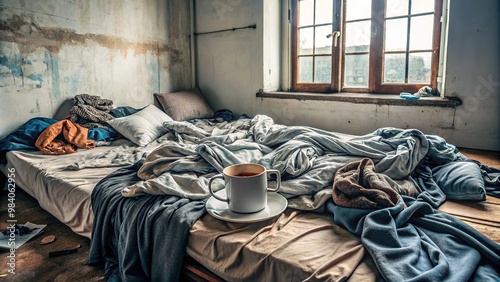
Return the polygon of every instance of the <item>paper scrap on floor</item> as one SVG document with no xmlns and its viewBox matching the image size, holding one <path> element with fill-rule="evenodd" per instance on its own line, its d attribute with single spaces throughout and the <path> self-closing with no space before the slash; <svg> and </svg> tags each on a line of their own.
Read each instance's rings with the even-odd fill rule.
<svg viewBox="0 0 500 282">
<path fill-rule="evenodd" d="M 19 226 L 24 226 L 25 228 L 29 228 L 30 231 L 25 234 L 21 235 L 16 232 L 15 224 L 11 223 L 4 231 L 0 233 L 0 248 L 11 249 L 17 249 L 25 243 L 34 237 L 42 233 L 44 228 L 48 225 L 44 224 L 35 224 L 28 222 L 24 224 L 16 224 Z"/>
</svg>

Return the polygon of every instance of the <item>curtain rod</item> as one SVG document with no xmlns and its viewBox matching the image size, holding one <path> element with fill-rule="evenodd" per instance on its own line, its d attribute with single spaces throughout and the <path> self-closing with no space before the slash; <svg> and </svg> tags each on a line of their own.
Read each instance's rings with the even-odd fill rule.
<svg viewBox="0 0 500 282">
<path fill-rule="evenodd" d="M 251 25 L 243 27 L 239 27 L 227 29 L 213 31 L 197 33 L 194 33 L 194 35 L 199 35 L 210 34 L 214 33 L 230 31 L 234 31 L 242 29 L 253 28 L 251 29 L 256 29 L 256 24 L 252 25 Z"/>
</svg>

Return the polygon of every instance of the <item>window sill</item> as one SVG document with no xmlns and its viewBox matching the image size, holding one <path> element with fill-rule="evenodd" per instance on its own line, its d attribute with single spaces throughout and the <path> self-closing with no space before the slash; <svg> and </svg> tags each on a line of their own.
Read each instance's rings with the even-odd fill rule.
<svg viewBox="0 0 500 282">
<path fill-rule="evenodd" d="M 264 98 L 289 99 L 294 99 L 302 101 L 308 100 L 331 101 L 346 102 L 358 104 L 396 105 L 399 106 L 423 106 L 446 107 L 456 108 L 458 106 L 462 104 L 460 100 L 455 98 L 427 97 L 423 97 L 417 100 L 406 100 L 401 98 L 397 95 L 358 93 L 336 93 L 326 94 L 316 93 L 296 92 L 274 91 L 267 91 L 263 92 L 258 92 L 255 97 Z"/>
</svg>

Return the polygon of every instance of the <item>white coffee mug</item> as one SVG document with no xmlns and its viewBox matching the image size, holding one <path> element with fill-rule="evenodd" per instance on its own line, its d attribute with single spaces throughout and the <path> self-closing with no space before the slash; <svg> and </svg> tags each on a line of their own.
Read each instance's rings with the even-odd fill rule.
<svg viewBox="0 0 500 282">
<path fill-rule="evenodd" d="M 267 169 L 260 164 L 248 164 L 240 164 L 229 166 L 224 169 L 222 174 L 219 174 L 211 178 L 208 183 L 210 194 L 216 199 L 222 201 L 227 202 L 230 210 L 234 212 L 243 213 L 253 213 L 264 209 L 267 203 L 267 191 L 276 192 L 280 189 L 281 177 L 279 170 Z M 225 181 L 226 198 L 224 198 L 214 192 L 212 188 L 212 182 L 218 178 L 223 178 Z M 268 174 L 276 174 L 276 188 L 268 188 Z"/>
</svg>

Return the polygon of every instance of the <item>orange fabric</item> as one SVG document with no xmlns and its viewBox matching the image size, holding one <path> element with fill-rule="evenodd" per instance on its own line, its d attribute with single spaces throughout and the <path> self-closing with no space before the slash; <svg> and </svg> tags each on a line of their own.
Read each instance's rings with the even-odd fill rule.
<svg viewBox="0 0 500 282">
<path fill-rule="evenodd" d="M 35 146 L 45 154 L 49 154 L 56 155 L 73 153 L 77 151 L 77 148 L 84 148 L 88 149 L 95 148 L 95 141 L 87 139 L 88 133 L 88 129 L 65 119 L 53 124 L 47 128 L 40 134 L 35 143 Z M 65 140 L 61 140 L 61 133 Z"/>
</svg>

